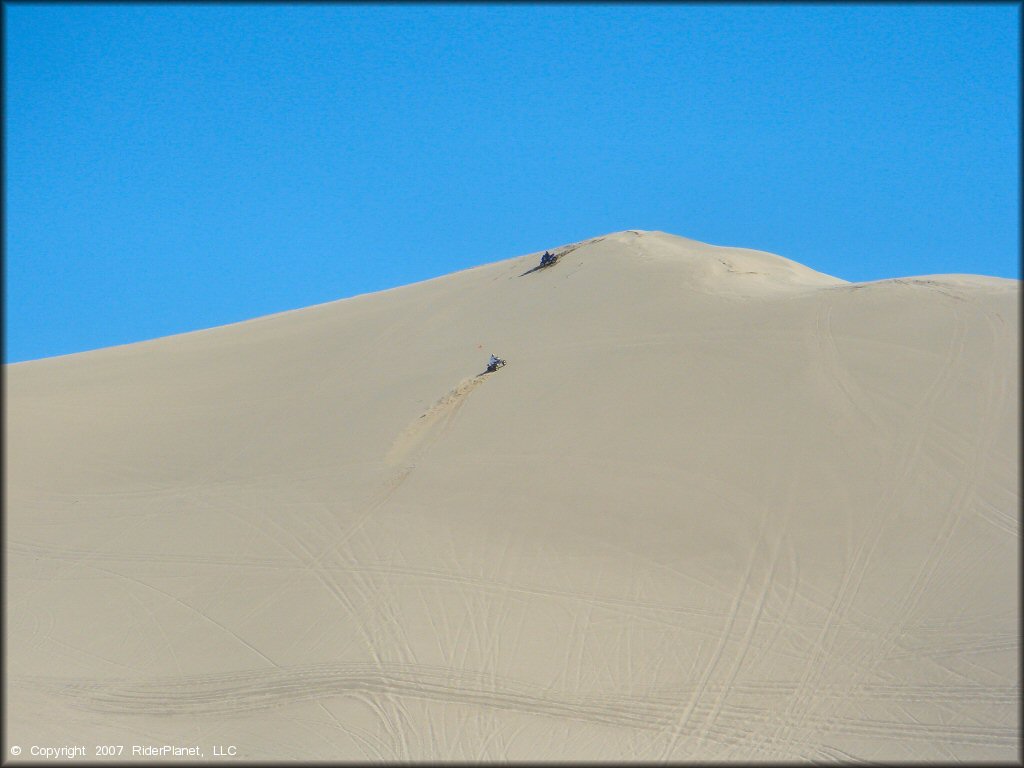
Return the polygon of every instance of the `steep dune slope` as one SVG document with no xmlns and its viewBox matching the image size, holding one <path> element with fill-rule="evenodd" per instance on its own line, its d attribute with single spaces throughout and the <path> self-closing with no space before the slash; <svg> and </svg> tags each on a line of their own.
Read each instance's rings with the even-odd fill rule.
<svg viewBox="0 0 1024 768">
<path fill-rule="evenodd" d="M 1012 759 L 1018 755 L 1019 281 L 949 274 L 852 285 L 769 253 L 716 247 L 658 232 L 626 231 L 558 249 L 556 266 L 536 271 L 536 253 L 405 287 L 196 333 L 6 367 L 7 732 L 11 744 L 199 744 L 234 744 L 249 759 Z M 510 361 L 496 374 L 479 376 L 491 351 Z"/>
</svg>

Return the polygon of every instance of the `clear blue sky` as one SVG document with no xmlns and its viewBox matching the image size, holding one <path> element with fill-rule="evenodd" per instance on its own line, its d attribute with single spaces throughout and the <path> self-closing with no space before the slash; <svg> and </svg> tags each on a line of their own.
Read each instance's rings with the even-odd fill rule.
<svg viewBox="0 0 1024 768">
<path fill-rule="evenodd" d="M 850 281 L 951 272 L 1019 278 L 1019 7 L 1015 5 L 678 5 L 93 5 L 5 4 L 5 363 L 68 353 L 204 328 L 386 288 L 616 230 L 658 229 L 716 244 L 765 249 Z"/>
</svg>

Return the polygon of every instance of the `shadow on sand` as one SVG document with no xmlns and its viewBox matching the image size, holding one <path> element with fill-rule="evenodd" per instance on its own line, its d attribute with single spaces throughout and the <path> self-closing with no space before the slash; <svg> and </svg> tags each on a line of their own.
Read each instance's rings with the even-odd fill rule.
<svg viewBox="0 0 1024 768">
<path fill-rule="evenodd" d="M 549 268 L 555 265 L 558 261 L 560 257 L 556 256 L 553 260 L 545 264 L 537 266 L 528 270 L 520 275 L 520 277 L 525 276 L 537 271 Z"/>
</svg>

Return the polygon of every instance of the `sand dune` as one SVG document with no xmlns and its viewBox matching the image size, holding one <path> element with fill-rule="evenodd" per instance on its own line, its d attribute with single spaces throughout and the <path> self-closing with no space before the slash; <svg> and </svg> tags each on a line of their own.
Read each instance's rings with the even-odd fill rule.
<svg viewBox="0 0 1024 768">
<path fill-rule="evenodd" d="M 215 745 L 233 745 L 244 760 L 512 759 L 517 760 L 1019 760 L 1019 281 L 967 275 L 935 275 L 850 284 L 771 253 L 713 246 L 659 232 L 625 231 L 558 248 L 556 265 L 537 271 L 538 252 L 404 287 L 195 333 L 6 367 L 7 751 L 32 745 L 126 745 L 199 745 L 209 761 Z M 491 351 L 510 362 L 495 374 L 480 374 Z"/>
</svg>

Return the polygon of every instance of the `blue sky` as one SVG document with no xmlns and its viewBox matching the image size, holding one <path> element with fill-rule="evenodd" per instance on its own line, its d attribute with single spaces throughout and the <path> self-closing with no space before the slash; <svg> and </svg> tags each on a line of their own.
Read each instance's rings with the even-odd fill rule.
<svg viewBox="0 0 1024 768">
<path fill-rule="evenodd" d="M 712 243 L 769 250 L 849 281 L 952 272 L 1019 278 L 1019 15 L 1017 4 L 635 5 L 319 5 L 5 4 L 5 362 L 17 362 L 200 329 L 395 286 L 621 229 L 658 229 Z"/>
</svg>

